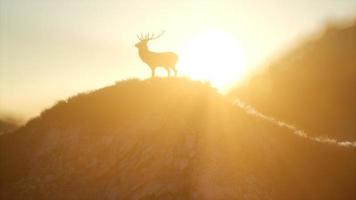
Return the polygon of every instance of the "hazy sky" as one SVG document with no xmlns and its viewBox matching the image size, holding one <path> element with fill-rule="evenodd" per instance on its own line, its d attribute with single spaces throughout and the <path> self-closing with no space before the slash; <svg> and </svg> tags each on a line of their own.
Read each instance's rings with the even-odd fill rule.
<svg viewBox="0 0 356 200">
<path fill-rule="evenodd" d="M 236 36 L 245 52 L 247 65 L 258 66 L 272 56 L 285 49 L 300 38 L 320 30 L 326 22 L 337 20 L 348 20 L 356 17 L 356 0 L 298 0 L 294 1 L 260 0 L 217 0 L 213 1 L 201 0 L 194 1 L 190 0 L 140 0 L 36 0 L 0 0 L 0 113 L 22 116 L 26 119 L 36 115 L 43 109 L 50 106 L 58 100 L 64 99 L 81 91 L 85 91 L 111 84 L 118 80 L 135 77 L 144 78 L 150 75 L 149 69 L 138 59 L 137 50 L 133 45 L 137 42 L 136 34 L 141 32 L 166 30 L 166 35 L 150 45 L 153 50 L 171 50 L 178 51 L 185 42 L 199 32 L 212 28 L 225 31 Z"/>
</svg>

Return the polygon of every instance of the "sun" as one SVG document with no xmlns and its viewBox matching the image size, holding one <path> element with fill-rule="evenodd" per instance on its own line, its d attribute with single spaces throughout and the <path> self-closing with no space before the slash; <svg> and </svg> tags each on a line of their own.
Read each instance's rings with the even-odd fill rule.
<svg viewBox="0 0 356 200">
<path fill-rule="evenodd" d="M 220 90 L 225 90 L 233 84 L 241 80 L 246 73 L 246 68 L 243 50 L 236 37 L 226 32 L 217 30 L 207 30 L 199 33 L 185 43 L 180 50 L 179 55 L 179 70 L 182 75 L 197 80 L 204 80 L 209 81 L 212 85 Z"/>
</svg>

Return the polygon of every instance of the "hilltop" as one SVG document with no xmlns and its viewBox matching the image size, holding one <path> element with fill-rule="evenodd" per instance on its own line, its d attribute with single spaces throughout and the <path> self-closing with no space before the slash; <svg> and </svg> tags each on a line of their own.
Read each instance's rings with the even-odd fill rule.
<svg viewBox="0 0 356 200">
<path fill-rule="evenodd" d="M 7 199 L 186 199 L 319 199 L 356 199 L 356 169 L 356 153 L 355 149 L 317 143 L 297 136 L 279 127 L 247 114 L 207 84 L 180 78 L 164 78 L 149 80 L 130 80 L 118 82 L 114 85 L 75 96 L 60 102 L 14 132 L 0 135 L 0 199 Z"/>
<path fill-rule="evenodd" d="M 253 76 L 248 84 L 237 88 L 231 95 L 239 98 L 251 104 L 259 110 L 280 119 L 295 125 L 315 136 L 320 136 L 351 140 L 356 140 L 356 75 L 356 23 L 347 26 L 335 25 L 327 27 L 318 37 L 308 38 L 300 44 L 269 64 L 264 71 Z"/>
</svg>

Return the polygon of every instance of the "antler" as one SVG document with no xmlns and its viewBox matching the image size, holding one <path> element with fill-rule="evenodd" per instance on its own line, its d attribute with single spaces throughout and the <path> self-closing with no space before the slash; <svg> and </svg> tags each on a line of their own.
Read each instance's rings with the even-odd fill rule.
<svg viewBox="0 0 356 200">
<path fill-rule="evenodd" d="M 137 37 L 140 41 L 146 40 L 146 41 L 150 40 L 154 40 L 157 39 L 162 36 L 165 32 L 166 31 L 162 31 L 159 35 L 155 35 L 154 33 L 150 34 L 151 33 L 146 33 L 144 36 L 142 32 L 139 36 L 138 34 Z"/>
<path fill-rule="evenodd" d="M 139 36 L 137 33 L 137 37 L 140 41 L 145 40 L 145 36 L 144 38 L 143 34 L 142 32 Z"/>
<path fill-rule="evenodd" d="M 162 36 L 165 32 L 163 29 L 163 32 L 162 30 L 160 34 L 155 36 L 154 32 L 152 35 L 148 34 L 147 33 L 148 37 L 147 35 L 147 40 L 153 40 L 157 39 Z"/>
</svg>

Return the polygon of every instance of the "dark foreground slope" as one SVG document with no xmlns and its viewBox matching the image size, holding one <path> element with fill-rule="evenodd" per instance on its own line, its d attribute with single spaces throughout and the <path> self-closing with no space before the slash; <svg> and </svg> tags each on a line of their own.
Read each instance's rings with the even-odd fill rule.
<svg viewBox="0 0 356 200">
<path fill-rule="evenodd" d="M 316 143 L 294 135 L 280 128 L 249 115 L 218 94 L 208 85 L 184 79 L 159 79 L 142 81 L 134 80 L 120 82 L 115 85 L 86 94 L 82 94 L 57 104 L 16 132 L 0 136 L 0 199 L 191 199 L 299 199 L 356 199 L 356 151 L 352 149 Z"/>
<path fill-rule="evenodd" d="M 249 84 L 243 87 L 238 88 L 233 94 L 255 106 L 260 110 L 296 125 L 301 128 L 306 130 L 311 134 L 321 136 L 326 136 L 343 139 L 356 140 L 356 31 L 356 22 L 346 27 L 330 27 L 322 34 L 318 38 L 307 40 L 296 48 L 290 51 L 276 60 L 263 72 L 253 77 Z"/>
</svg>

